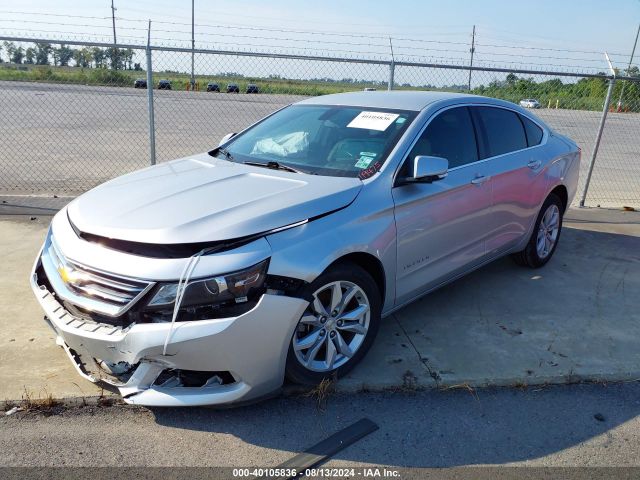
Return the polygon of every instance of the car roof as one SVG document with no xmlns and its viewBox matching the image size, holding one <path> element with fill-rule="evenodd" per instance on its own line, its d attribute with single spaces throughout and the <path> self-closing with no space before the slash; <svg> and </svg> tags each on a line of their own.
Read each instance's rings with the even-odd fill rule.
<svg viewBox="0 0 640 480">
<path fill-rule="evenodd" d="M 514 106 L 512 103 L 486 97 L 468 94 L 433 91 L 358 91 L 313 97 L 303 100 L 297 104 L 355 106 L 373 108 L 383 108 L 404 110 L 419 111 L 436 102 L 462 103 L 466 102 L 483 103 Z"/>
</svg>

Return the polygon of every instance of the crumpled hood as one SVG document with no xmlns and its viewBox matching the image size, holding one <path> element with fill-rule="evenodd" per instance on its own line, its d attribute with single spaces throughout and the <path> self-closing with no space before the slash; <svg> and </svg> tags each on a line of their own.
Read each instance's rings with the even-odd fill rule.
<svg viewBox="0 0 640 480">
<path fill-rule="evenodd" d="M 311 218 L 346 206 L 354 200 L 362 187 L 362 182 L 355 178 L 331 177 L 292 173 L 245 165 L 214 158 L 205 153 L 148 168 L 117 178 L 97 187 L 74 200 L 68 207 L 69 218 L 80 231 L 109 238 L 155 244 L 173 244 L 229 240 L 267 231 Z"/>
</svg>

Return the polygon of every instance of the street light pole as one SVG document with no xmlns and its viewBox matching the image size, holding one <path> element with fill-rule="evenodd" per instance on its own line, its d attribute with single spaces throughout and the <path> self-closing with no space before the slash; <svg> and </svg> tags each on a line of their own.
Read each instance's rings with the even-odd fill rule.
<svg viewBox="0 0 640 480">
<path fill-rule="evenodd" d="M 195 48 L 194 29 L 194 0 L 192 0 L 192 42 L 191 65 L 191 90 L 194 91 L 195 89 L 194 65 L 194 53 Z"/>
<path fill-rule="evenodd" d="M 640 24 L 639 24 L 637 32 L 631 54 L 629 64 L 626 72 L 628 76 L 629 75 L 629 71 L 632 65 L 633 60 L 638 40 L 638 38 L 640 35 Z M 624 91 L 627 82 L 623 82 L 619 99 L 618 104 L 617 103 L 618 110 L 621 110 Z"/>
</svg>

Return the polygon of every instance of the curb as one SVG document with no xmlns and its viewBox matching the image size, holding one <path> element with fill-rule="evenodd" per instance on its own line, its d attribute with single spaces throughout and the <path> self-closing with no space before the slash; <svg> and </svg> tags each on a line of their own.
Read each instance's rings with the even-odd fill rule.
<svg viewBox="0 0 640 480">
<path fill-rule="evenodd" d="M 530 378 L 516 377 L 512 378 L 429 382 L 429 384 L 419 383 L 405 384 L 372 385 L 350 381 L 336 384 L 329 394 L 388 393 L 407 393 L 436 390 L 443 391 L 462 389 L 471 390 L 490 388 L 512 388 L 525 389 L 531 387 L 545 387 L 580 384 L 614 384 L 640 382 L 640 371 L 623 374 L 595 374 L 544 376 Z M 82 396 L 41 399 L 32 400 L 33 405 L 23 407 L 27 410 L 31 409 L 39 410 L 57 407 L 69 408 L 91 406 L 107 407 L 112 406 L 128 406 L 119 395 L 106 392 L 102 395 Z M 293 385 L 286 385 L 271 395 L 245 403 L 237 404 L 241 406 L 257 402 L 269 398 L 284 398 L 297 396 L 320 397 L 315 388 Z M 6 411 L 15 406 L 25 405 L 26 400 L 22 398 L 17 400 L 0 400 L 0 410 Z M 228 408 L 237 405 L 220 406 L 220 408 Z M 54 404 L 47 407 L 47 402 Z"/>
</svg>

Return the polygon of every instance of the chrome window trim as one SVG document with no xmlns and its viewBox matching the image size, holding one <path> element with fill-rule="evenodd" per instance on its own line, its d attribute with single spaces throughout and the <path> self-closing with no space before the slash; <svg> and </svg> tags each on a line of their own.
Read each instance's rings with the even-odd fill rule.
<svg viewBox="0 0 640 480">
<path fill-rule="evenodd" d="M 487 161 L 499 158 L 516 153 L 544 146 L 547 142 L 550 135 L 548 128 L 529 116 L 515 109 L 505 106 L 486 103 L 465 102 L 446 106 L 439 109 L 430 115 L 403 155 L 403 159 L 399 163 L 393 176 L 392 189 L 403 185 L 397 185 L 398 176 L 399 172 L 406 161 L 410 152 L 421 137 L 426 129 L 433 120 L 442 113 L 453 108 L 468 107 L 482 107 L 499 108 L 510 111 L 518 115 L 524 116 L 543 130 L 543 136 L 540 142 L 536 145 L 512 151 L 498 155 L 484 158 L 464 165 L 458 166 L 448 170 L 449 172 L 475 165 L 478 165 Z M 478 142 L 476 135 L 476 145 Z"/>
</svg>

